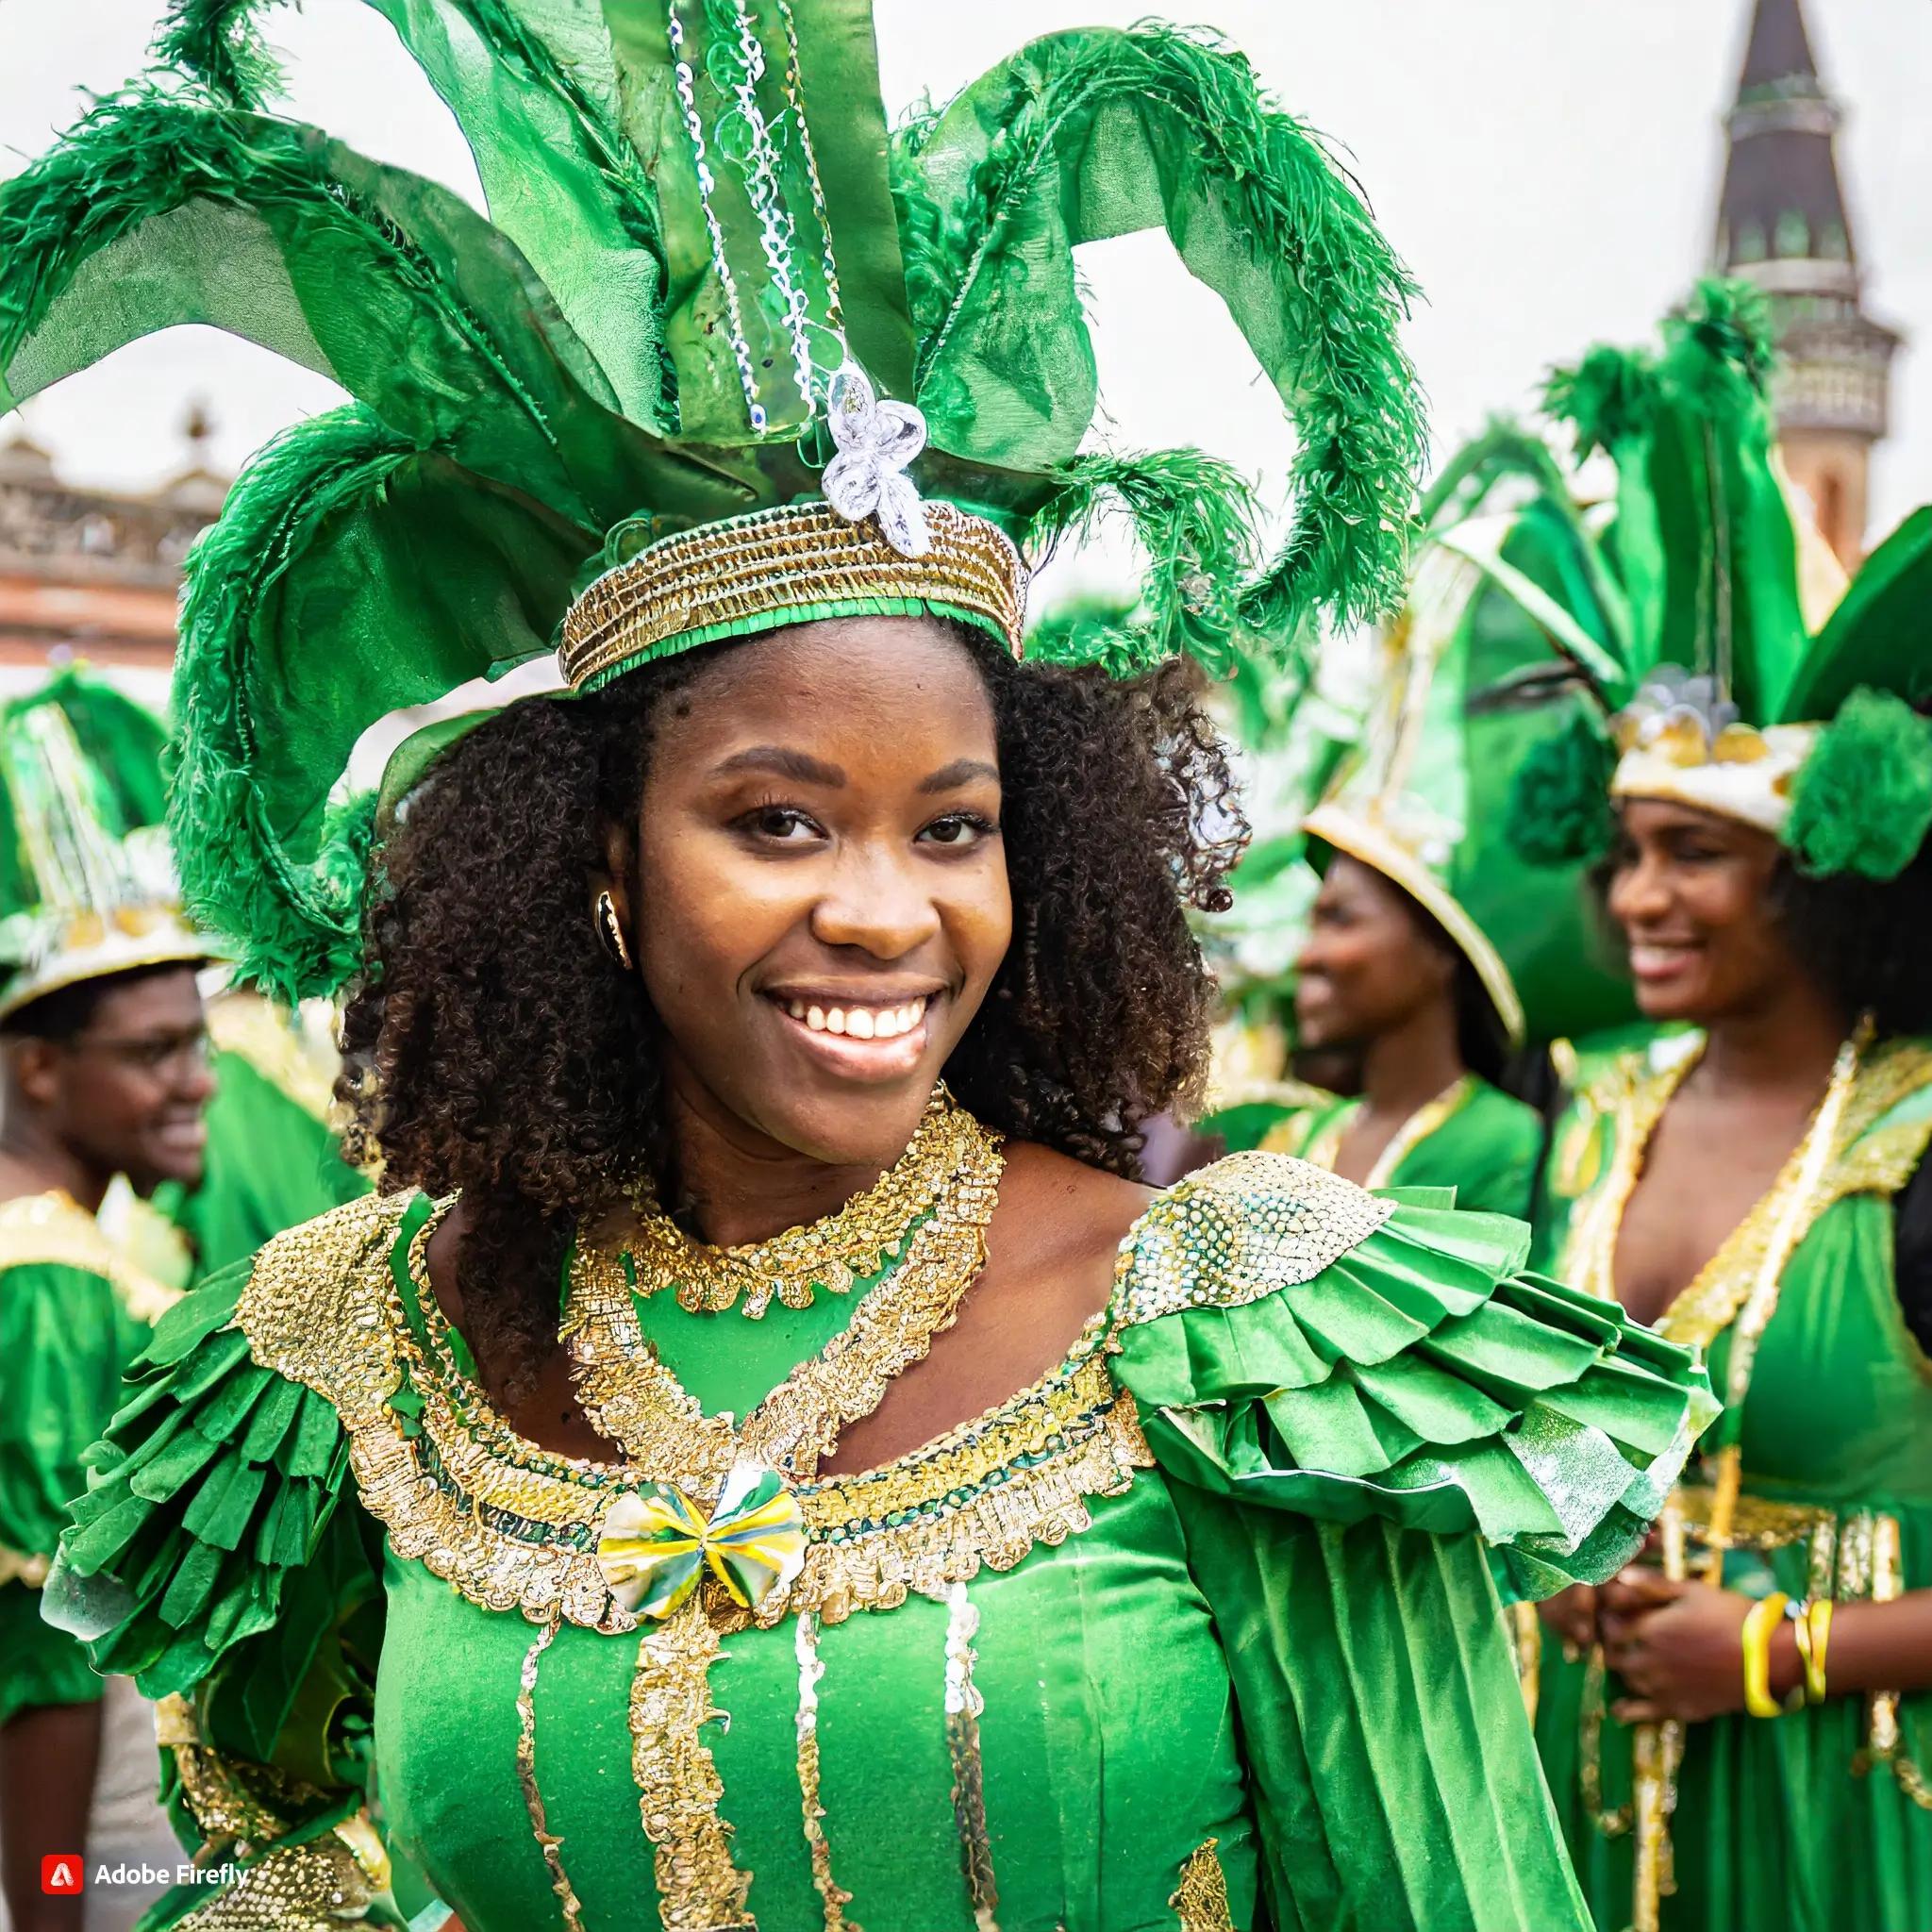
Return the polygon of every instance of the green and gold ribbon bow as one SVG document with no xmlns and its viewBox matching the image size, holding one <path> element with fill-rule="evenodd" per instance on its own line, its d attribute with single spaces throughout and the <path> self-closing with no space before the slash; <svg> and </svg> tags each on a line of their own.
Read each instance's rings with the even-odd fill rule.
<svg viewBox="0 0 1932 1932">
<path fill-rule="evenodd" d="M 788 1587 L 802 1566 L 807 1542 L 798 1502 L 775 1472 L 751 1461 L 733 1467 L 711 1511 L 671 1484 L 647 1484 L 616 1499 L 607 1511 L 595 1555 L 613 1597 L 627 1609 L 650 1619 L 665 1619 L 691 1596 L 708 1569 L 740 1607 L 753 1607 L 774 1591 Z"/>
</svg>

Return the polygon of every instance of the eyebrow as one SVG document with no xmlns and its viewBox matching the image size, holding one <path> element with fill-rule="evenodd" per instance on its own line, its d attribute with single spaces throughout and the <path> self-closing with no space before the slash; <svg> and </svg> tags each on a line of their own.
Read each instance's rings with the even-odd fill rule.
<svg viewBox="0 0 1932 1932">
<path fill-rule="evenodd" d="M 952 790 L 976 779 L 987 779 L 996 783 L 1000 780 L 997 768 L 987 761 L 970 758 L 962 758 L 936 771 L 921 781 L 916 789 L 923 795 Z"/>
<path fill-rule="evenodd" d="M 763 771 L 777 776 L 833 789 L 841 788 L 847 783 L 844 770 L 802 752 L 779 746 L 754 746 L 725 758 L 715 769 L 714 775 L 723 776 L 748 771 Z"/>
</svg>

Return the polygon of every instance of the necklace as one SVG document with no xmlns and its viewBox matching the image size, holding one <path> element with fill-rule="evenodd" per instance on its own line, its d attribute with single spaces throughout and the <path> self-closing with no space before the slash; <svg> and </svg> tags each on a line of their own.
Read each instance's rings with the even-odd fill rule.
<svg viewBox="0 0 1932 1932">
<path fill-rule="evenodd" d="M 653 1294 L 674 1285 L 680 1306 L 691 1312 L 723 1312 L 741 1304 L 747 1318 L 761 1318 L 774 1297 L 786 1307 L 800 1310 L 813 1306 L 815 1289 L 841 1295 L 902 1253 L 914 1225 L 930 1215 L 959 1161 L 962 1141 L 981 1131 L 941 1084 L 935 1091 L 907 1152 L 870 1188 L 818 1222 L 788 1230 L 763 1242 L 714 1247 L 686 1234 L 644 1188 L 633 1197 L 639 1224 L 628 1245 L 637 1272 L 639 1293 Z"/>
<path fill-rule="evenodd" d="M 906 1241 L 898 1264 L 858 1301 L 849 1324 L 769 1393 L 740 1424 L 730 1412 L 707 1414 L 641 1334 L 633 1299 L 671 1285 L 632 1250 L 639 1275 L 634 1291 L 623 1245 L 580 1246 L 572 1260 L 562 1336 L 570 1350 L 578 1401 L 600 1432 L 621 1447 L 646 1477 L 707 1495 L 715 1493 L 736 1463 L 750 1460 L 777 1471 L 789 1483 L 808 1479 L 845 1426 L 875 1409 L 894 1376 L 927 1355 L 934 1337 L 950 1327 L 986 1257 L 985 1238 L 1004 1165 L 1001 1138 L 944 1096 L 936 1096 L 945 1150 L 926 1216 Z M 763 1243 L 730 1251 L 768 1280 L 759 1259 Z"/>
</svg>

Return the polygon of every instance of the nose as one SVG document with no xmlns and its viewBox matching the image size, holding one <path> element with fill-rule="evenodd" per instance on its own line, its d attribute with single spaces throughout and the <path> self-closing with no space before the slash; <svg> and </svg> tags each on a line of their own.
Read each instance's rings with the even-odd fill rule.
<svg viewBox="0 0 1932 1932">
<path fill-rule="evenodd" d="M 811 927 L 814 937 L 828 946 L 858 948 L 879 959 L 902 958 L 941 931 L 941 917 L 919 860 L 895 841 L 844 846 L 827 890 L 812 908 Z"/>
<path fill-rule="evenodd" d="M 215 1093 L 217 1081 L 210 1062 L 205 1051 L 176 1062 L 171 1085 L 174 1096 L 180 1101 L 204 1108 Z"/>
<path fill-rule="evenodd" d="M 1656 858 L 1641 851 L 1612 874 L 1607 904 L 1613 919 L 1627 930 L 1656 924 L 1665 918 L 1671 909 L 1672 896 L 1665 868 Z"/>
</svg>

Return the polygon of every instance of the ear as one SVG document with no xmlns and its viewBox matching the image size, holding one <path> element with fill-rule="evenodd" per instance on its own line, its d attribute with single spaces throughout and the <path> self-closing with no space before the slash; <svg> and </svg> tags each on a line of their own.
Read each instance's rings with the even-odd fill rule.
<svg viewBox="0 0 1932 1932">
<path fill-rule="evenodd" d="M 632 829 L 614 823 L 605 825 L 601 837 L 603 865 L 593 868 L 589 880 L 588 913 L 594 923 L 598 898 L 602 892 L 609 892 L 621 925 L 627 936 L 633 929 L 632 919 L 633 882 L 635 871 L 635 841 Z"/>
<path fill-rule="evenodd" d="M 23 1037 L 7 1043 L 6 1061 L 11 1087 L 32 1105 L 43 1108 L 54 1105 L 59 1098 L 66 1055 L 58 1043 L 32 1037 Z"/>
</svg>

